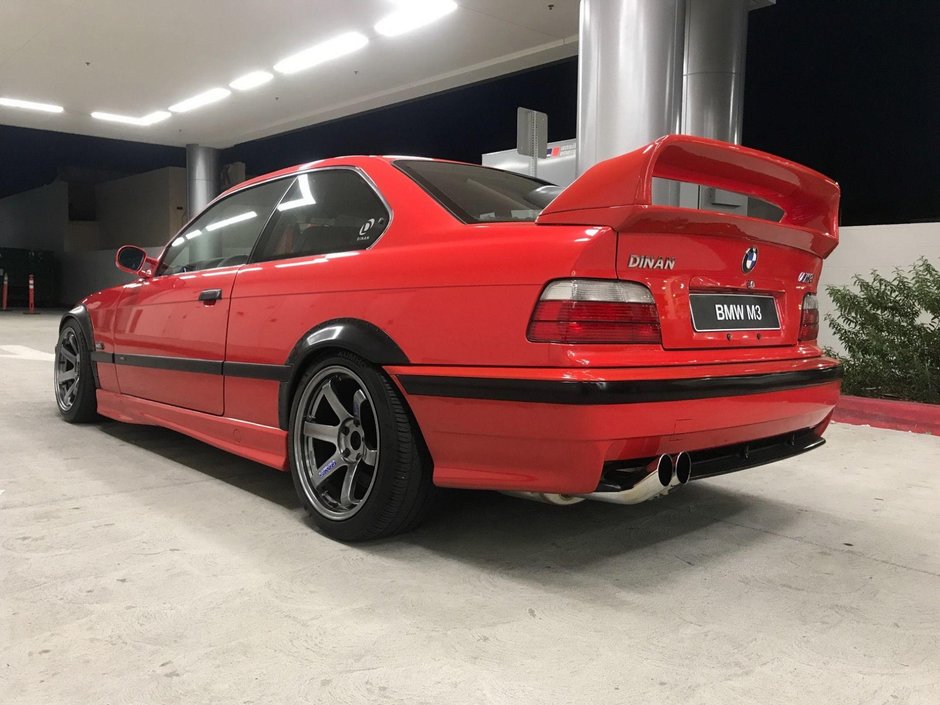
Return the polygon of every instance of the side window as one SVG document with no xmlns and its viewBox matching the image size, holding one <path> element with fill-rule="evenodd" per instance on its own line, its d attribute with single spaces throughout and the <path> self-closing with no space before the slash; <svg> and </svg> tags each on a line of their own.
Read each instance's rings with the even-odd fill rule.
<svg viewBox="0 0 940 705">
<path fill-rule="evenodd" d="M 260 232 L 290 182 L 285 178 L 238 192 L 218 203 L 205 212 L 171 243 L 157 273 L 158 275 L 208 269 L 246 263 Z"/>
<path fill-rule="evenodd" d="M 360 174 L 349 169 L 325 169 L 300 175 L 294 179 L 275 211 L 258 247 L 255 261 L 261 261 L 366 249 L 379 237 L 388 225 L 389 213 L 380 198 Z"/>
</svg>

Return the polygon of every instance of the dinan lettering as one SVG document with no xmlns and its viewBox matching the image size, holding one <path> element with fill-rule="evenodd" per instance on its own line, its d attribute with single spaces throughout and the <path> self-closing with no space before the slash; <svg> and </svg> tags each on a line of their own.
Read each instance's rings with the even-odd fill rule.
<svg viewBox="0 0 940 705">
<path fill-rule="evenodd" d="M 759 305 L 729 304 L 715 304 L 716 319 L 720 321 L 762 321 L 762 312 Z"/>
<path fill-rule="evenodd" d="M 675 266 L 675 258 L 667 257 L 655 257 L 631 254 L 628 263 L 629 268 L 667 269 L 672 270 Z"/>
</svg>

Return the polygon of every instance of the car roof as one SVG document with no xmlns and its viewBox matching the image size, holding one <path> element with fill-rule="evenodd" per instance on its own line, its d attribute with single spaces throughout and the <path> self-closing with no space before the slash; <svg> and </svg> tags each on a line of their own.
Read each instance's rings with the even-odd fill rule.
<svg viewBox="0 0 940 705">
<path fill-rule="evenodd" d="M 216 200 L 248 187 L 278 178 L 287 177 L 314 169 L 335 166 L 347 166 L 362 167 L 379 162 L 390 163 L 401 160 L 411 160 L 432 161 L 445 163 L 466 164 L 468 163 L 417 156 L 397 155 L 350 155 L 346 156 L 332 157 L 303 163 L 264 174 L 239 183 L 226 190 Z M 478 164 L 468 164 L 472 166 L 482 166 Z"/>
</svg>

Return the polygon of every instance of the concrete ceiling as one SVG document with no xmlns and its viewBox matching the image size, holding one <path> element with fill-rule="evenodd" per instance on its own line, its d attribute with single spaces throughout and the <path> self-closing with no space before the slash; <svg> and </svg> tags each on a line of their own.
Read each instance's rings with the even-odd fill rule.
<svg viewBox="0 0 940 705">
<path fill-rule="evenodd" d="M 223 147 L 398 102 L 574 55 L 577 50 L 578 0 L 457 0 L 459 9 L 433 23 L 394 38 L 379 35 L 372 27 L 406 0 L 22 0 L 0 1 L 0 96 L 63 105 L 65 112 L 50 114 L 0 106 L 0 124 L 173 145 L 194 143 Z M 147 127 L 102 122 L 89 116 L 93 110 L 141 117 L 214 87 L 227 87 L 231 80 L 257 68 L 276 74 L 268 84 L 247 92 L 233 91 L 229 98 Z M 293 75 L 280 75 L 271 68 L 281 59 L 348 30 L 367 35 L 370 43 L 360 51 Z"/>
</svg>

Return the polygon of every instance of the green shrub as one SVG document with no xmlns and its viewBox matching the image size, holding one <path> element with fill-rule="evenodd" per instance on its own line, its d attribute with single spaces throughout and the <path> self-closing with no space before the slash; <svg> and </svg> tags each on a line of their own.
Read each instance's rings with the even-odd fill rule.
<svg viewBox="0 0 940 705">
<path fill-rule="evenodd" d="M 895 398 L 940 404 L 940 272 L 922 257 L 906 272 L 897 268 L 890 279 L 872 271 L 870 281 L 856 275 L 853 280 L 857 291 L 850 287 L 828 287 L 827 291 L 835 303 L 838 315 L 827 314 L 826 319 L 845 350 L 844 363 L 843 393 L 863 396 Z"/>
</svg>

